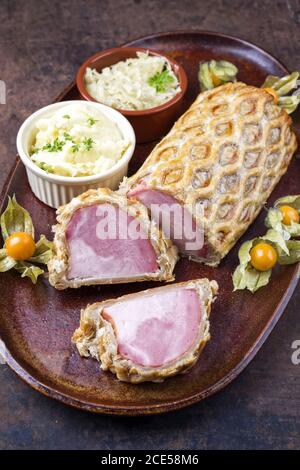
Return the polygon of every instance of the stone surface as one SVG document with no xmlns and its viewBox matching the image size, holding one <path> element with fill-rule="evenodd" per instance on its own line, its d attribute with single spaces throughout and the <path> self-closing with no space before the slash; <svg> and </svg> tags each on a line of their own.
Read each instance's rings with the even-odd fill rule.
<svg viewBox="0 0 300 470">
<path fill-rule="evenodd" d="M 38 107 L 51 103 L 54 98 L 73 78 L 80 63 L 87 57 L 98 50 L 117 45 L 138 36 L 155 32 L 179 29 L 213 30 L 239 36 L 258 44 L 276 56 L 291 69 L 299 68 L 300 4 L 298 0 L 251 2 L 213 0 L 209 2 L 202 0 L 150 0 L 65 1 L 27 0 L 1 0 L 0 5 L 0 79 L 5 81 L 7 89 L 7 105 L 0 105 L 0 188 L 4 182 L 15 157 L 15 139 L 17 130 L 23 119 Z M 251 364 L 236 381 L 219 394 L 195 406 L 168 415 L 140 418 L 123 418 L 92 415 L 65 407 L 40 395 L 21 382 L 6 366 L 0 365 L 0 449 L 165 449 L 213 449 L 263 449 L 300 448 L 300 366 L 291 364 L 292 342 L 300 338 L 299 306 L 300 295 L 298 290 L 294 295 L 280 321 L 262 349 Z"/>
</svg>

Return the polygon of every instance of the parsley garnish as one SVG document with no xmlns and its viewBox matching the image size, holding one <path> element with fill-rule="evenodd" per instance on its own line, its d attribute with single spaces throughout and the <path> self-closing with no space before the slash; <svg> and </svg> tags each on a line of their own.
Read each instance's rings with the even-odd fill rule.
<svg viewBox="0 0 300 470">
<path fill-rule="evenodd" d="M 36 147 L 32 147 L 31 152 L 31 154 L 38 153 L 40 150 L 40 148 Z"/>
<path fill-rule="evenodd" d="M 64 115 L 63 114 L 63 118 L 68 119 L 70 119 L 70 115 L 66 115 L 68 114 Z"/>
<path fill-rule="evenodd" d="M 87 121 L 89 125 L 90 126 L 94 125 L 98 120 L 95 119 L 91 117 L 89 117 Z"/>
<path fill-rule="evenodd" d="M 91 138 L 85 137 L 82 141 L 77 143 L 75 142 L 70 134 L 64 131 L 63 136 L 65 140 L 60 140 L 57 138 L 54 140 L 52 144 L 51 143 L 47 143 L 43 148 L 42 146 L 42 150 L 45 150 L 49 152 L 58 152 L 62 150 L 64 145 L 69 141 L 73 144 L 71 147 L 72 154 L 73 153 L 80 151 L 80 147 L 83 151 L 88 151 L 92 149 L 94 142 Z M 36 153 L 39 149 L 34 148 L 32 153 Z"/>
<path fill-rule="evenodd" d="M 92 147 L 94 142 L 92 142 L 94 141 L 90 138 L 85 137 L 82 142 L 85 147 L 86 152 L 87 151 L 91 150 Z"/>
<path fill-rule="evenodd" d="M 39 167 L 48 173 L 52 173 L 54 172 L 53 167 L 43 162 L 36 162 Z"/>
<path fill-rule="evenodd" d="M 56 152 L 61 151 L 66 142 L 58 139 L 57 137 L 53 142 L 53 144 L 49 143 L 48 143 L 41 149 L 44 150 L 45 150 L 49 152 Z"/>
<path fill-rule="evenodd" d="M 174 82 L 174 78 L 170 73 L 168 70 L 165 70 L 161 72 L 157 72 L 154 76 L 150 77 L 148 81 L 149 85 L 155 88 L 158 93 L 164 92 L 167 90 L 168 86 Z"/>
<path fill-rule="evenodd" d="M 73 142 L 72 138 L 70 134 L 66 132 L 64 132 L 63 135 L 66 141 L 70 141 Z"/>
<path fill-rule="evenodd" d="M 79 145 L 78 143 L 74 143 L 72 147 L 71 146 L 72 153 L 78 152 L 79 150 Z"/>
</svg>

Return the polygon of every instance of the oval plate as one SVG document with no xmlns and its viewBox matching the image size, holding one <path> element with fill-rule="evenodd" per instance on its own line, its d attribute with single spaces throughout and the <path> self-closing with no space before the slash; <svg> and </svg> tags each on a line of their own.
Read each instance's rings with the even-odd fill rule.
<svg viewBox="0 0 300 470">
<path fill-rule="evenodd" d="M 0 275 L 0 333 L 7 363 L 20 377 L 37 390 L 68 405 L 99 413 L 130 415 L 159 413 L 180 408 L 199 401 L 220 390 L 234 379 L 243 370 L 258 351 L 280 317 L 296 285 L 299 274 L 298 265 L 282 267 L 274 274 L 269 285 L 253 295 L 244 291 L 233 293 L 231 275 L 237 263 L 237 252 L 241 240 L 216 269 L 183 260 L 178 261 L 175 273 L 177 282 L 200 277 L 215 278 L 220 284 L 220 293 L 213 307 L 211 319 L 211 339 L 197 364 L 188 374 L 175 377 L 160 384 L 147 383 L 136 386 L 119 382 L 113 374 L 100 372 L 98 363 L 91 359 L 81 359 L 69 340 L 79 323 L 80 309 L 89 303 L 157 286 L 155 283 L 141 283 L 118 286 L 89 287 L 61 292 L 54 289 L 49 285 L 46 278 L 39 280 L 36 286 L 13 271 Z M 260 85 L 268 74 L 283 75 L 288 71 L 274 58 L 259 48 L 240 39 L 207 32 L 184 32 L 165 33 L 142 38 L 125 45 L 146 47 L 167 53 L 175 58 L 184 66 L 189 78 L 189 86 L 185 106 L 189 105 L 198 93 L 197 73 L 199 61 L 207 59 L 225 59 L 233 62 L 239 67 L 239 78 L 249 84 Z M 15 193 L 19 202 L 31 212 L 37 231 L 51 237 L 51 226 L 55 220 L 55 211 L 40 203 L 30 191 L 24 168 L 18 162 L 5 186 L 1 199 L 3 209 L 6 202 L 6 195 Z M 272 195 L 271 201 L 280 196 L 299 192 L 299 163 L 294 158 L 291 166 Z M 155 143 L 138 146 L 130 168 L 130 174 L 134 172 L 141 164 L 153 147 Z M 244 240 L 263 233 L 265 229 L 263 223 L 263 212 L 246 233 Z M 79 98 L 76 89 L 72 83 L 57 100 L 65 100 Z"/>
</svg>

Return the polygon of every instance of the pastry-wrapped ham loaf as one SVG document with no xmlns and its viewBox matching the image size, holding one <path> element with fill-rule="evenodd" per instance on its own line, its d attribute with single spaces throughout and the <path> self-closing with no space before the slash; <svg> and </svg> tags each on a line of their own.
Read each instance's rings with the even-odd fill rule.
<svg viewBox="0 0 300 470">
<path fill-rule="evenodd" d="M 169 133 L 155 148 L 137 173 L 122 183 L 120 191 L 139 200 L 149 207 L 154 204 L 165 204 L 163 212 L 168 211 L 166 207 L 175 203 L 181 205 L 184 222 L 190 224 L 195 235 L 203 229 L 204 237 L 204 245 L 195 243 L 195 248 L 187 246 L 187 236 L 177 237 L 170 232 L 180 251 L 195 260 L 211 265 L 217 265 L 228 252 L 256 217 L 282 175 L 286 172 L 288 165 L 297 146 L 295 134 L 291 129 L 291 117 L 275 103 L 273 97 L 265 90 L 239 83 L 230 83 L 200 94 L 192 105 L 175 124 Z M 153 213 L 157 216 L 157 208 Z"/>
<path fill-rule="evenodd" d="M 209 317 L 211 306 L 218 289 L 217 282 L 206 279 L 200 279 L 156 288 L 90 305 L 81 312 L 80 326 L 74 334 L 73 341 L 76 345 L 81 356 L 87 357 L 92 356 L 100 362 L 103 370 L 109 370 L 117 375 L 119 380 L 135 383 L 146 381 L 162 382 L 165 378 L 187 371 L 194 365 L 209 338 Z"/>
<path fill-rule="evenodd" d="M 141 203 L 127 198 L 108 189 L 90 190 L 75 198 L 68 204 L 58 209 L 57 214 L 58 223 L 54 228 L 55 235 L 53 255 L 48 265 L 50 283 L 58 289 L 75 288 L 84 285 L 119 283 L 148 280 L 169 281 L 173 280 L 173 271 L 177 258 L 177 250 L 158 228 L 155 222 L 150 220 L 147 210 Z"/>
</svg>

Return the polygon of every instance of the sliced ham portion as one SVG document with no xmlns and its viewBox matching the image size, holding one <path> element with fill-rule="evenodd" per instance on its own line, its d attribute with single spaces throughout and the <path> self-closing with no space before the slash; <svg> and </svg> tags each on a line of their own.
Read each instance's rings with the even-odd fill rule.
<svg viewBox="0 0 300 470">
<path fill-rule="evenodd" d="M 171 289 L 163 290 L 159 292 L 154 292 L 134 297 L 124 301 L 118 302 L 104 308 L 102 316 L 112 324 L 117 338 L 119 355 L 137 364 L 148 367 L 159 367 L 183 355 L 195 343 L 201 319 L 201 307 L 197 291 L 193 288 L 185 288 L 175 286 Z"/>
<path fill-rule="evenodd" d="M 209 317 L 211 306 L 218 288 L 217 283 L 206 279 L 196 280 L 153 289 L 90 305 L 81 312 L 80 326 L 74 334 L 73 340 L 82 356 L 91 356 L 100 361 L 103 370 L 109 370 L 116 374 L 119 380 L 135 383 L 146 381 L 161 381 L 166 378 L 186 371 L 195 364 L 205 344 L 209 338 Z"/>
<path fill-rule="evenodd" d="M 158 228 L 154 221 L 150 220 L 146 207 L 139 203 L 104 188 L 96 190 L 91 190 L 75 198 L 67 205 L 59 208 L 57 220 L 59 224 L 54 227 L 55 234 L 53 255 L 48 265 L 50 284 L 59 289 L 64 289 L 68 287 L 79 287 L 83 285 L 115 283 L 148 280 L 173 280 L 173 271 L 177 258 L 177 249 L 163 234 Z"/>
<path fill-rule="evenodd" d="M 106 203 L 81 208 L 76 211 L 70 221 L 67 228 L 66 236 L 70 257 L 70 265 L 68 273 L 68 279 L 94 277 L 98 279 L 108 277 L 112 279 L 121 277 L 141 275 L 145 273 L 155 273 L 158 267 L 155 250 L 149 239 L 145 238 L 135 240 L 128 227 L 135 222 L 135 219 L 117 206 Z M 116 223 L 116 237 L 112 239 L 108 233 L 105 238 L 105 233 L 98 235 L 97 225 L 106 218 L 108 214 L 114 218 Z M 146 237 L 147 234 L 142 231 L 139 222 L 136 226 L 139 231 Z M 128 238 L 121 239 L 122 234 L 126 235 L 128 231 Z"/>
</svg>

